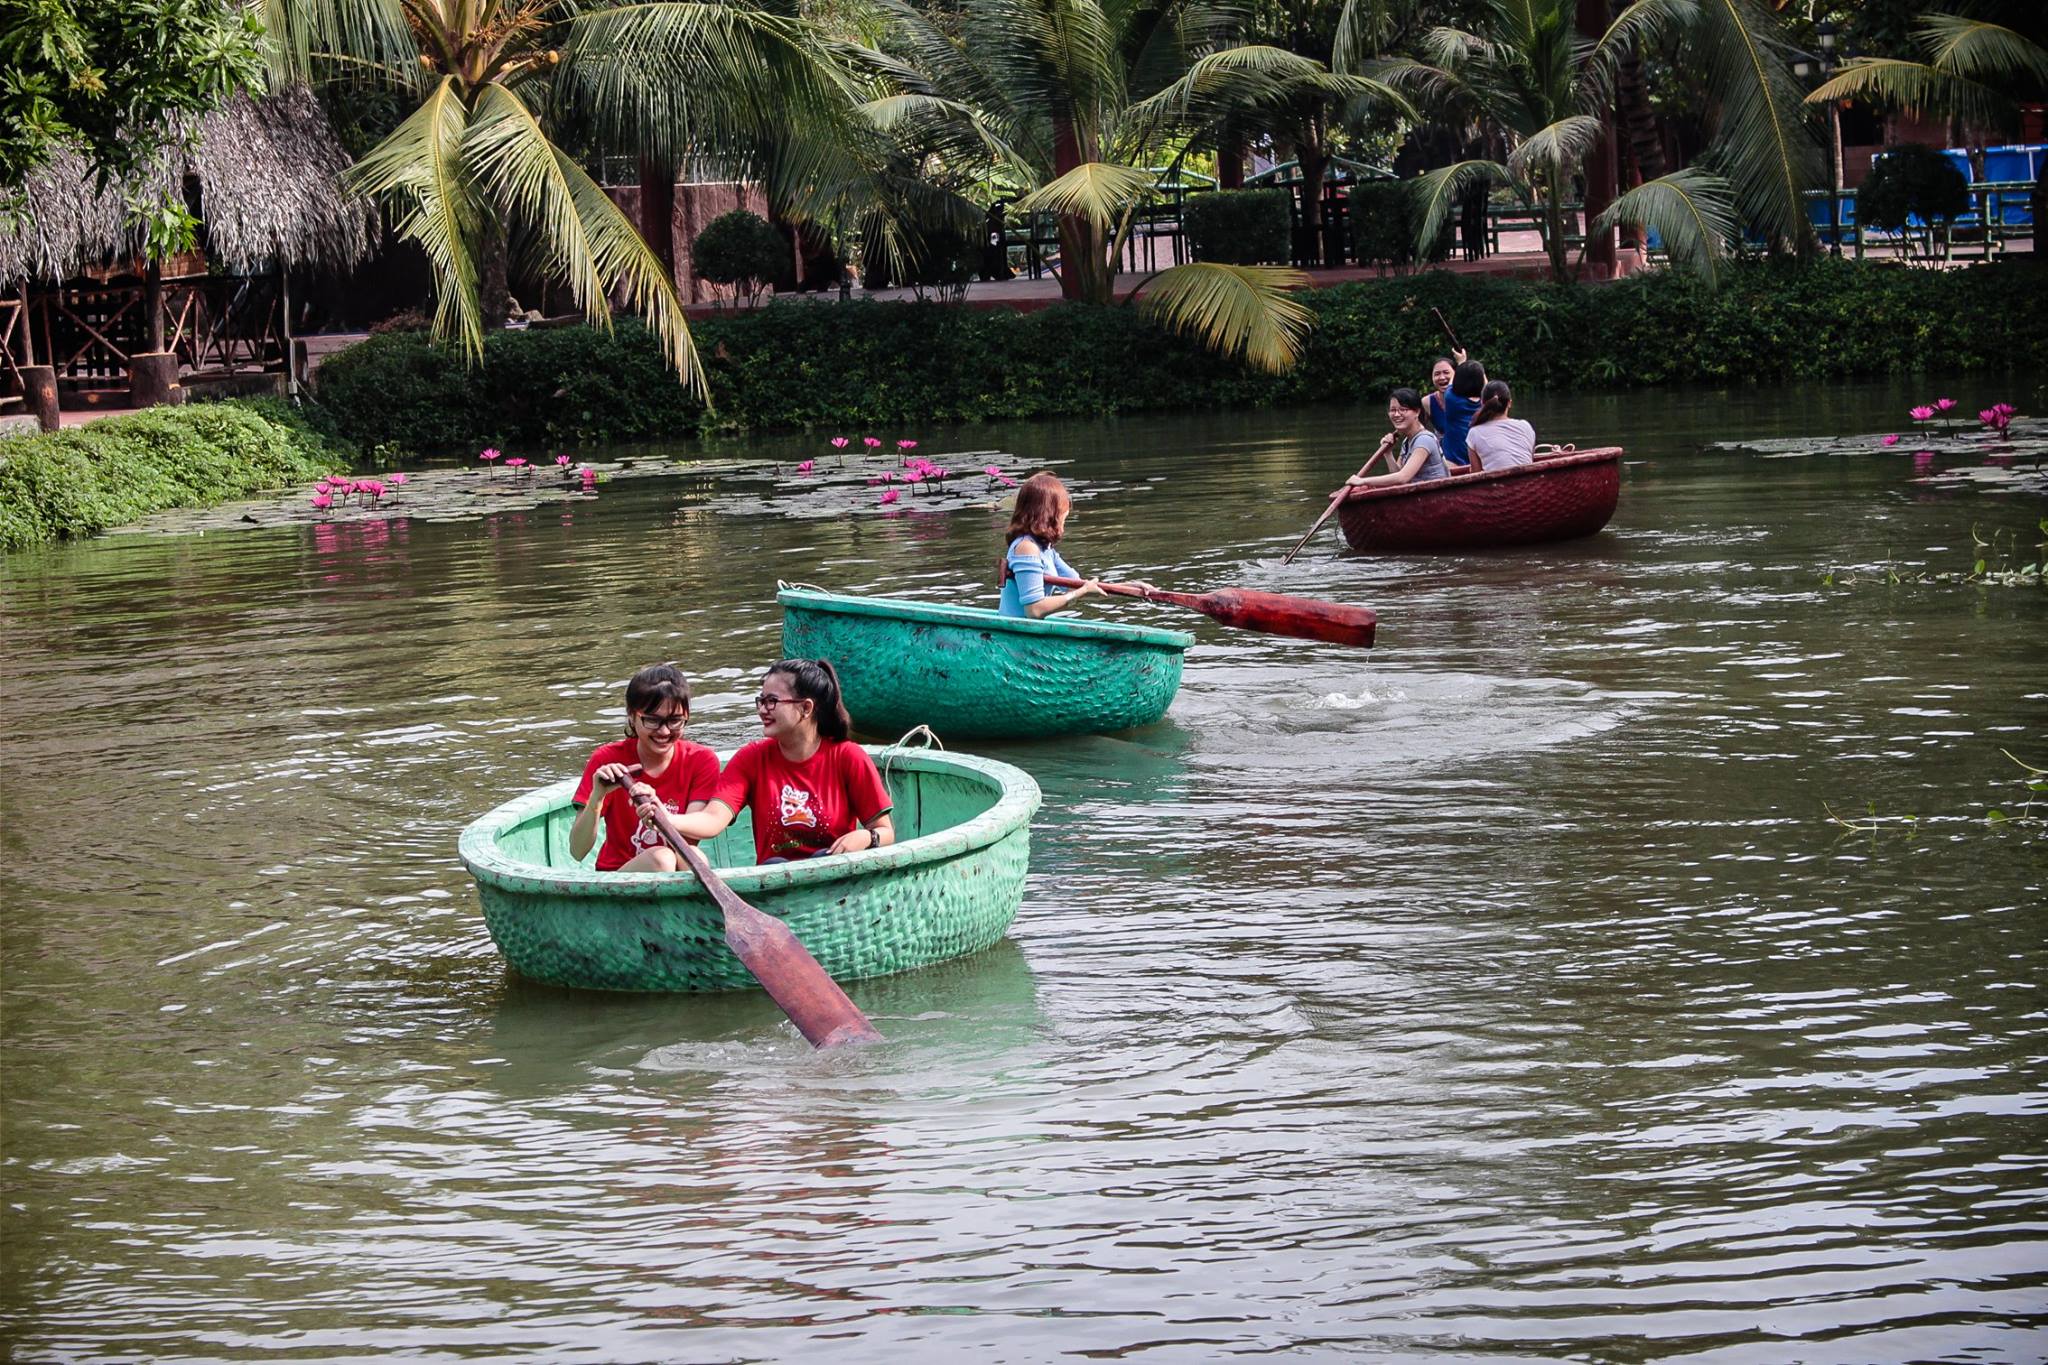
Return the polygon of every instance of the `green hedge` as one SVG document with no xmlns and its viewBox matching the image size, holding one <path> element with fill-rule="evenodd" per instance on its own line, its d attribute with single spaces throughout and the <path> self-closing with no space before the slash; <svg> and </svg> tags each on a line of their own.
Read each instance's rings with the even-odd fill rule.
<svg viewBox="0 0 2048 1365">
<path fill-rule="evenodd" d="M 1190 195 L 1184 203 L 1182 218 L 1193 260 L 1233 264 L 1287 264 L 1291 258 L 1292 192 L 1286 189 L 1237 190 Z"/>
<path fill-rule="evenodd" d="M 1422 209 L 1416 192 L 1417 180 L 1359 182 L 1347 193 L 1348 213 L 1355 259 L 1362 264 L 1403 266 L 1416 262 L 1416 240 L 1422 226 Z M 1452 249 L 1456 218 L 1454 214 L 1445 220 L 1428 260 L 1433 262 L 1445 259 Z"/>
<path fill-rule="evenodd" d="M 87 536 L 166 508 L 207 506 L 304 481 L 348 467 L 348 450 L 311 431 L 281 401 L 268 400 L 170 407 L 100 420 L 85 426 L 49 434 L 0 440 L 0 550 L 15 550 L 57 539 Z"/>
<path fill-rule="evenodd" d="M 609 334 L 578 327 L 493 335 L 477 370 L 416 332 L 374 337 L 325 362 L 317 393 L 332 429 L 366 447 L 385 441 L 418 452 L 468 451 L 492 444 L 534 452 L 582 443 L 657 439 L 713 430 L 879 427 L 1178 409 L 1354 401 L 1421 378 L 1443 341 L 1429 310 L 1438 306 L 1492 373 L 1534 389 L 1615 388 L 1676 383 L 1823 381 L 1904 370 L 2048 369 L 2048 310 L 2017 305 L 2048 290 L 2048 265 L 2018 259 L 1944 273 L 1828 259 L 1731 266 L 1717 292 L 1670 270 L 1591 288 L 1432 272 L 1305 293 L 1319 323 L 1302 362 L 1286 377 L 1253 375 L 1151 327 L 1129 306 L 1061 305 L 1029 313 L 923 304 L 787 304 L 692 324 L 718 406 L 710 415 L 684 393 L 646 333 L 628 321 Z"/>
</svg>

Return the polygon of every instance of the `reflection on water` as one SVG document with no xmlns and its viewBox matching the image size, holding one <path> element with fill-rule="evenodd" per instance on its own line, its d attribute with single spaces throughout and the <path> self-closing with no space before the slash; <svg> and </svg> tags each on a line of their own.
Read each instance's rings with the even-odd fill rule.
<svg viewBox="0 0 2048 1365">
<path fill-rule="evenodd" d="M 619 485 L 597 500 L 453 524 L 374 523 L 59 547 L 0 567 L 4 1170 L 0 1331 L 22 1359 L 472 1357 L 632 1360 L 1132 1354 L 1861 1361 L 2048 1357 L 2041 918 L 2048 838 L 1984 818 L 2026 797 L 2003 750 L 2048 763 L 2042 593 L 1951 584 L 1825 584 L 1830 566 L 1965 567 L 1975 528 L 2032 534 L 2040 500 L 1912 484 L 1913 452 L 1775 460 L 1699 449 L 1710 440 L 1888 429 L 1917 393 L 1871 388 L 1530 402 L 1543 434 L 1629 444 L 1621 512 L 1600 538 L 1515 553 L 1368 561 L 1323 538 L 1290 567 L 1279 560 L 1379 430 L 1370 408 L 915 433 L 929 450 L 998 448 L 1061 465 L 1087 491 L 1066 548 L 1085 569 L 1191 588 L 1234 583 L 1375 606 L 1382 647 L 1367 655 L 1203 624 L 1169 718 L 1125 735 L 987 747 L 1044 786 L 1027 901 L 1010 940 L 972 958 L 852 988 L 889 1040 L 867 1051 L 813 1055 L 760 993 L 678 998 L 568 994 L 509 978 L 484 935 L 454 837 L 473 814 L 572 770 L 615 728 L 622 679 L 647 659 L 680 658 L 696 683 L 695 738 L 723 747 L 748 736 L 757 670 L 777 654 L 776 578 L 966 600 L 987 594 L 1000 514 L 787 521 L 724 512 L 714 476 Z M 1830 822 L 1828 809 L 1886 817 L 1875 834 Z M 799 458 L 816 442 L 792 438 L 741 453 Z"/>
</svg>

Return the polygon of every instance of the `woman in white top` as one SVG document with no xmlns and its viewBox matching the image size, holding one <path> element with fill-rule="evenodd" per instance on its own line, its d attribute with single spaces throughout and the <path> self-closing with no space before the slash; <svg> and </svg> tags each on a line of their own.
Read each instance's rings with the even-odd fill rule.
<svg viewBox="0 0 2048 1365">
<path fill-rule="evenodd" d="M 1531 463 L 1535 446 L 1535 434 L 1531 425 L 1510 415 L 1513 401 L 1509 386 L 1501 380 L 1491 380 L 1482 388 L 1480 409 L 1474 418 L 1468 441 L 1475 471 L 1494 471 Z"/>
</svg>

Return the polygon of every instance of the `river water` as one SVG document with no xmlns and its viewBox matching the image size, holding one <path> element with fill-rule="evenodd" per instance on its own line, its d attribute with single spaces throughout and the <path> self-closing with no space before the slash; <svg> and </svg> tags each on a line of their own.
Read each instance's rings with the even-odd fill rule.
<svg viewBox="0 0 2048 1365">
<path fill-rule="evenodd" d="M 1910 453 L 1782 459 L 1701 448 L 1712 439 L 1889 430 L 1922 392 L 1876 384 L 1833 391 L 1666 392 L 1528 405 L 1543 435 L 1629 444 L 1620 513 L 1597 539 L 1517 553 L 1366 561 L 1327 536 L 1289 569 L 1277 561 L 1382 427 L 1375 408 L 915 432 L 925 452 L 1001 447 L 1013 473 L 1051 459 L 1085 491 L 1063 549 L 1087 570 L 1194 588 L 1230 582 L 1371 604 L 1383 619 L 1373 653 L 1225 632 L 1203 621 L 1169 720 L 1119 737 L 978 748 L 1027 767 L 1044 787 L 1027 898 L 1008 941 L 974 958 L 852 989 L 889 1038 L 868 1052 L 811 1055 L 761 994 L 658 999 L 561 993 L 509 978 L 483 929 L 455 837 L 483 809 L 565 774 L 618 728 L 622 679 L 648 660 L 681 659 L 698 687 L 693 737 L 724 748 L 753 734 L 748 697 L 778 645 L 777 578 L 963 600 L 987 595 L 1000 521 L 988 510 L 804 520 L 721 513 L 727 482 L 705 475 L 621 483 L 593 501 L 471 521 L 112 539 L 6 560 L 4 590 L 4 1226 L 0 1329 L 17 1359 L 1041 1360 L 1057 1357 L 1871 1361 L 2048 1357 L 2047 834 L 2025 819 L 2021 759 L 2048 768 L 2048 595 L 1917 577 L 1969 568 L 1975 532 L 2038 541 L 2041 496 L 1917 485 Z M 818 454 L 816 438 L 754 442 L 743 456 Z M 1958 380 L 1967 410 L 2012 395 Z"/>
</svg>

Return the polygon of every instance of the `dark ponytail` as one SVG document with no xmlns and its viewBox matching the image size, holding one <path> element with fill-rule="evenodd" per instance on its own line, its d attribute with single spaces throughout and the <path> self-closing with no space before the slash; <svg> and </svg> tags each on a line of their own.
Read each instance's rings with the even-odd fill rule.
<svg viewBox="0 0 2048 1365">
<path fill-rule="evenodd" d="M 1504 381 L 1492 380 L 1487 382 L 1481 394 L 1481 405 L 1473 420 L 1475 426 L 1496 420 L 1505 415 L 1512 400 L 1512 394 L 1509 387 Z"/>
<path fill-rule="evenodd" d="M 842 699 L 841 687 L 835 668 L 829 660 L 787 659 L 776 663 L 767 670 L 768 675 L 779 674 L 789 679 L 792 690 L 799 699 L 811 701 L 814 705 L 814 717 L 821 737 L 834 740 L 846 740 L 851 738 L 852 721 Z"/>
</svg>

